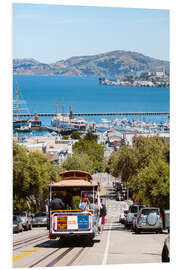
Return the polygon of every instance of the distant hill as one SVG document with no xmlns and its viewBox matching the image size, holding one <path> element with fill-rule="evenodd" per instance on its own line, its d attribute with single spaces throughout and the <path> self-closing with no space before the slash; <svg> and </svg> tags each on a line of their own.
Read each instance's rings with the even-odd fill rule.
<svg viewBox="0 0 180 270">
<path fill-rule="evenodd" d="M 32 58 L 16 59 L 13 60 L 13 73 L 16 75 L 33 75 L 66 76 L 85 76 L 108 77 L 114 77 L 132 75 L 136 75 L 141 72 L 148 72 L 165 71 L 169 74 L 169 62 L 149 57 L 139 53 L 128 51 L 119 50 L 110 52 L 99 54 L 91 56 L 80 56 L 72 57 L 66 60 L 61 60 L 55 63 L 47 64 L 39 62 Z"/>
</svg>

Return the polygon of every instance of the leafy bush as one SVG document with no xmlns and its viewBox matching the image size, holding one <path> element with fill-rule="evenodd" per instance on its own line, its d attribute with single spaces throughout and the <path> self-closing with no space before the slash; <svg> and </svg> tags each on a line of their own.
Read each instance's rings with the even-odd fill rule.
<svg viewBox="0 0 180 270">
<path fill-rule="evenodd" d="M 132 199 L 139 203 L 151 206 L 157 206 L 161 208 L 169 208 L 169 143 L 165 139 L 158 137 L 147 138 L 140 136 L 134 140 L 133 146 L 122 146 L 117 153 L 112 154 L 109 159 L 106 166 L 106 171 L 110 173 L 116 177 L 121 177 L 122 182 L 129 187 Z"/>
</svg>

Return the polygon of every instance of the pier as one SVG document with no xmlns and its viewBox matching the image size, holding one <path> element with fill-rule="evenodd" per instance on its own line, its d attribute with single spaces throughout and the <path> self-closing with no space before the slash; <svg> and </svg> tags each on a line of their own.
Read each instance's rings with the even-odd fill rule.
<svg viewBox="0 0 180 270">
<path fill-rule="evenodd" d="M 13 117 L 33 117 L 36 115 L 34 114 L 38 114 L 39 117 L 52 117 L 61 116 L 68 117 L 70 116 L 71 118 L 79 116 L 79 117 L 84 116 L 166 116 L 170 117 L 170 113 L 168 112 L 103 112 L 95 113 L 95 112 L 93 113 L 27 113 L 13 114 Z"/>
<path fill-rule="evenodd" d="M 63 135 L 70 135 L 74 129 L 72 126 L 69 128 L 64 126 L 63 120 L 64 119 L 68 118 L 70 122 L 79 117 L 110 117 L 110 118 L 114 116 L 115 120 L 101 119 L 107 122 L 98 123 L 89 121 L 87 125 L 82 131 L 80 127 L 77 129 L 80 133 L 88 129 L 92 130 L 99 129 L 108 129 L 112 128 L 115 130 L 122 132 L 137 132 L 141 133 L 145 131 L 152 132 L 150 131 L 156 132 L 158 131 L 169 132 L 169 126 L 170 112 L 96 112 L 89 113 L 77 112 L 73 113 L 71 111 L 68 113 L 34 113 L 14 113 L 12 118 L 17 119 L 15 122 L 20 120 L 25 121 L 31 121 L 27 118 L 36 118 L 33 120 L 31 128 L 25 130 L 20 128 L 16 131 L 22 132 L 24 131 L 29 132 L 33 130 L 54 132 Z M 59 124 L 54 125 L 47 123 L 43 125 L 36 125 L 36 120 L 38 119 L 40 123 L 39 117 L 48 117 L 56 119 L 61 118 L 62 126 L 59 126 Z M 159 118 L 165 119 L 164 122 L 161 119 L 161 124 L 156 124 L 159 122 L 155 121 Z M 127 118 L 131 118 L 131 121 L 134 121 L 132 126 L 128 121 Z M 146 122 L 145 118 L 151 118 L 151 122 Z"/>
</svg>

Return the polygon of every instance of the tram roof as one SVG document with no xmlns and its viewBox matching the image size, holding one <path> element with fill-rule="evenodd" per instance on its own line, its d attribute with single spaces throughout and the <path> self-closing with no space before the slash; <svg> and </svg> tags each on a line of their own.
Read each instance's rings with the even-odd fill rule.
<svg viewBox="0 0 180 270">
<path fill-rule="evenodd" d="M 86 180 L 81 179 L 81 180 L 76 179 L 72 179 L 70 180 L 63 180 L 59 182 L 55 183 L 51 183 L 49 186 L 53 188 L 54 187 L 60 188 L 61 187 L 96 187 L 99 185 L 96 183 L 89 182 Z"/>
<path fill-rule="evenodd" d="M 98 185 L 97 183 L 93 183 L 93 179 L 91 175 L 87 172 L 79 170 L 68 170 L 70 171 L 65 171 L 60 173 L 59 175 L 60 175 L 62 180 L 58 182 L 54 183 L 54 182 L 49 185 L 51 187 L 97 187 Z"/>
<path fill-rule="evenodd" d="M 68 170 L 70 171 L 65 171 L 60 173 L 59 175 L 60 175 L 62 180 L 66 180 L 79 179 L 83 179 L 87 181 L 91 182 L 93 179 L 90 173 L 84 171 L 78 170 Z"/>
</svg>

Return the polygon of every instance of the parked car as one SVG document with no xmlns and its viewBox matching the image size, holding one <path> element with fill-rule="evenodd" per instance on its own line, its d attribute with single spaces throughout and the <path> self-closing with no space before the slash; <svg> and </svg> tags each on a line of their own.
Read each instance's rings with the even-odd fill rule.
<svg viewBox="0 0 180 270">
<path fill-rule="evenodd" d="M 137 217 L 137 215 L 140 210 L 141 209 L 145 207 L 144 205 L 131 205 L 129 209 L 125 223 L 125 225 L 128 229 L 132 228 L 133 224 L 133 218 L 136 217 Z"/>
<path fill-rule="evenodd" d="M 23 227 L 22 222 L 19 216 L 13 215 L 13 233 L 18 233 L 23 231 Z"/>
<path fill-rule="evenodd" d="M 32 222 L 33 226 L 47 226 L 48 214 L 45 212 L 37 212 L 34 216 Z"/>
<path fill-rule="evenodd" d="M 123 196 L 121 192 L 119 191 L 117 191 L 116 194 L 116 200 L 118 201 L 122 201 L 123 200 Z"/>
<path fill-rule="evenodd" d="M 22 222 L 23 228 L 25 230 L 31 230 L 32 228 L 32 217 L 25 211 L 18 213 L 14 213 L 19 216 Z"/>
<path fill-rule="evenodd" d="M 122 183 L 118 182 L 116 182 L 115 185 L 115 189 L 116 193 L 118 190 L 121 194 L 122 192 Z"/>
<path fill-rule="evenodd" d="M 162 262 L 170 262 L 170 235 L 167 235 L 169 236 L 165 239 L 163 247 L 161 256 L 162 260 Z"/>
<path fill-rule="evenodd" d="M 132 223 L 132 230 L 136 231 L 135 230 L 137 219 L 138 213 L 134 215 Z"/>
<path fill-rule="evenodd" d="M 128 210 L 125 210 L 121 213 L 120 214 L 119 222 L 123 224 L 125 224 L 127 218 Z"/>
<path fill-rule="evenodd" d="M 170 210 L 165 210 L 162 212 L 163 222 L 163 228 L 164 230 L 168 230 L 168 234 L 170 231 Z"/>
<path fill-rule="evenodd" d="M 139 211 L 143 208 L 145 208 L 145 206 L 143 205 L 139 205 L 139 207 L 138 212 L 134 214 L 132 222 L 132 227 L 131 225 L 132 230 L 136 231 L 135 230 L 136 224 Z"/>
<path fill-rule="evenodd" d="M 142 231 L 155 231 L 161 233 L 163 228 L 162 217 L 160 213 L 160 209 L 158 208 L 151 207 L 147 207 L 141 209 L 138 214 L 136 223 L 135 227 L 135 231 L 136 233 L 140 233 Z"/>
</svg>

